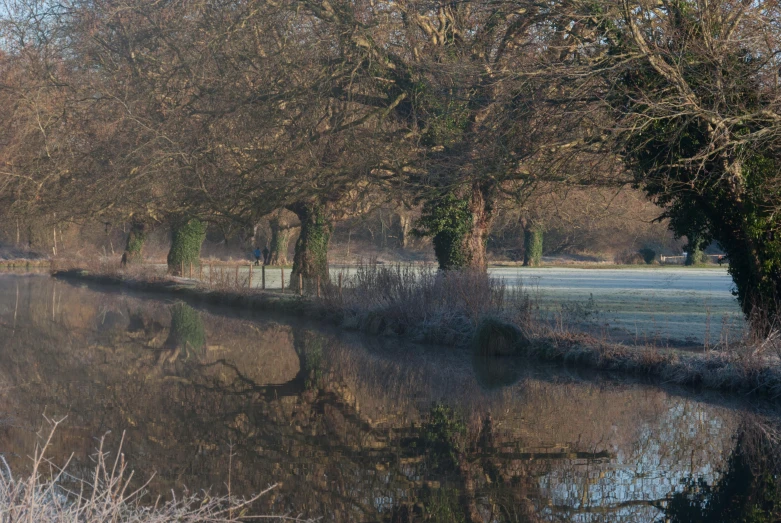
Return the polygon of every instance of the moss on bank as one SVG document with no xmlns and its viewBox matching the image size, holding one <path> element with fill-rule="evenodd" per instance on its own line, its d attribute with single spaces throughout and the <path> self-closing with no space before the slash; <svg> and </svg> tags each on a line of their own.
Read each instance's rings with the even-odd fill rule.
<svg viewBox="0 0 781 523">
<path fill-rule="evenodd" d="M 487 317 L 482 319 L 475 332 L 473 339 L 474 348 L 476 352 L 483 356 L 508 356 L 517 355 L 529 345 L 529 340 L 523 332 L 517 325 L 491 317 Z"/>
</svg>

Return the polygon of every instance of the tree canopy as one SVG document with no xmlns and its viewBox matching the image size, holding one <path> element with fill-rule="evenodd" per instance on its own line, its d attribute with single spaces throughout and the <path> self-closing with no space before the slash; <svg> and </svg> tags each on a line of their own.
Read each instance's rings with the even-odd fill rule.
<svg viewBox="0 0 781 523">
<path fill-rule="evenodd" d="M 133 260 L 148 226 L 202 221 L 251 228 L 260 218 L 285 209 L 296 213 L 301 227 L 293 273 L 327 278 L 327 251 L 334 222 L 392 201 L 424 208 L 416 232 L 432 236 L 441 269 L 486 268 L 485 247 L 498 207 L 514 207 L 527 237 L 530 264 L 538 259 L 544 226 L 533 206 L 539 194 L 634 184 L 662 209 L 662 216 L 694 252 L 715 239 L 726 252 L 744 312 L 776 312 L 781 290 L 781 243 L 777 233 L 779 122 L 778 5 L 766 1 L 638 0 L 467 1 L 285 0 L 277 1 L 7 0 L 0 22 L 0 111 L 6 124 L 0 132 L 0 196 L 5 214 L 51 216 L 52 220 L 99 220 L 134 223 L 125 259 Z"/>
</svg>

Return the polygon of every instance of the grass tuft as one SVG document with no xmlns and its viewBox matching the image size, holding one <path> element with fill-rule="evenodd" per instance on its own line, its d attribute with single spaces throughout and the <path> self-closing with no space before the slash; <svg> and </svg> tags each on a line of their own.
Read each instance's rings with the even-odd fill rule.
<svg viewBox="0 0 781 523">
<path fill-rule="evenodd" d="M 402 335 L 415 341 L 466 347 L 472 340 L 477 327 L 485 317 L 502 314 L 520 305 L 513 300 L 523 295 L 519 292 L 509 291 L 501 280 L 492 279 L 483 271 L 437 271 L 431 267 L 391 266 L 362 263 L 351 277 L 347 278 L 341 297 L 330 287 L 324 298 L 328 307 L 343 310 L 343 326 L 377 334 L 389 334 Z"/>
<path fill-rule="evenodd" d="M 251 516 L 249 511 L 252 504 L 273 489 L 275 485 L 248 499 L 241 499 L 229 496 L 213 497 L 206 493 L 182 496 L 168 501 L 148 498 L 144 492 L 148 482 L 137 488 L 132 487 L 133 474 L 127 467 L 120 445 L 113 460 L 104 450 L 102 438 L 95 459 L 95 466 L 89 479 L 77 478 L 68 473 L 68 463 L 58 468 L 45 455 L 60 421 L 51 422 L 52 427 L 45 443 L 37 448 L 32 459 L 32 470 L 28 477 L 16 477 L 5 460 L 0 455 L 0 522 L 66 523 L 101 523 L 105 522 L 146 523 L 178 522 L 183 523 L 233 523 L 257 519 L 277 521 L 306 521 L 301 519 L 282 516 Z"/>
</svg>

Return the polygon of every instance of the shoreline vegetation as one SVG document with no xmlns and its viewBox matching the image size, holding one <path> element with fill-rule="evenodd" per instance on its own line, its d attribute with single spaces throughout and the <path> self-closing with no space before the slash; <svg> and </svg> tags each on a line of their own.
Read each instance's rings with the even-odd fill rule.
<svg viewBox="0 0 781 523">
<path fill-rule="evenodd" d="M 774 330 L 766 337 L 748 336 L 740 342 L 716 346 L 700 352 L 686 351 L 652 345 L 625 345 L 549 322 L 540 317 L 534 303 L 523 289 L 508 289 L 501 280 L 491 279 L 486 273 L 467 270 L 442 273 L 430 268 L 375 264 L 358 266 L 355 274 L 345 279 L 342 290 L 333 282 L 323 283 L 319 298 L 309 283 L 303 283 L 307 294 L 301 295 L 293 288 L 284 292 L 241 288 L 227 280 L 208 287 L 197 281 L 150 274 L 141 268 L 125 272 L 73 268 L 52 269 L 52 277 L 108 285 L 116 285 L 139 291 L 176 295 L 184 300 L 258 311 L 270 311 L 322 320 L 344 329 L 374 335 L 397 337 L 416 343 L 451 346 L 472 350 L 476 357 L 526 359 L 629 374 L 674 384 L 735 393 L 755 394 L 774 398 L 781 395 L 781 341 Z"/>
<path fill-rule="evenodd" d="M 231 495 L 215 496 L 208 492 L 174 494 L 173 499 L 149 498 L 146 491 L 147 482 L 139 485 L 124 459 L 121 442 L 115 453 L 104 449 L 104 439 L 100 438 L 94 457 L 94 463 L 90 477 L 75 477 L 69 472 L 70 460 L 61 466 L 52 462 L 46 455 L 57 427 L 63 420 L 54 421 L 46 419 L 50 426 L 47 438 L 38 445 L 31 459 L 31 470 L 28 476 L 15 476 L 5 459 L 0 455 L 0 521 L 71 522 L 96 523 L 109 521 L 160 523 L 175 521 L 183 523 L 235 523 L 262 518 L 269 521 L 288 521 L 306 523 L 310 521 L 288 516 L 251 516 L 252 504 L 277 487 L 272 485 L 250 498 L 238 498 Z"/>
</svg>

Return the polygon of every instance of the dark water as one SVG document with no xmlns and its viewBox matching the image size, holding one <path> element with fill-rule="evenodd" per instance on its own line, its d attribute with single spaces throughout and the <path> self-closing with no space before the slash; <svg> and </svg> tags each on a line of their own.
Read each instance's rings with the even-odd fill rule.
<svg viewBox="0 0 781 523">
<path fill-rule="evenodd" d="M 774 454 L 772 407 L 740 398 L 694 395 L 682 391 L 545 368 L 531 368 L 505 360 L 484 362 L 464 353 L 361 339 L 281 319 L 237 316 L 115 290 L 82 287 L 43 276 L 0 275 L 0 451 L 15 470 L 24 470 L 46 424 L 43 419 L 67 417 L 58 430 L 49 457 L 61 464 L 74 452 L 73 474 L 86 473 L 101 435 L 110 449 L 125 431 L 124 454 L 138 478 L 154 477 L 149 486 L 151 495 L 202 489 L 224 495 L 229 478 L 233 495 L 250 495 L 274 484 L 278 485 L 254 507 L 259 513 L 285 513 L 338 522 L 471 521 L 715 521 L 712 511 L 721 502 L 747 510 L 775 510 L 773 481 L 758 483 L 770 460 L 748 458 Z"/>
</svg>

